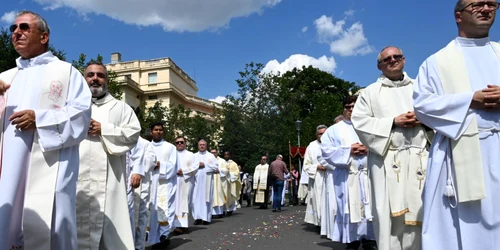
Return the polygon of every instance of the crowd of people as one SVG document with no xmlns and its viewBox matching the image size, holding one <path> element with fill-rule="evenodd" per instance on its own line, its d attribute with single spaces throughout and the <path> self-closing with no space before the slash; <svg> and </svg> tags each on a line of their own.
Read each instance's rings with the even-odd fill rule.
<svg viewBox="0 0 500 250">
<path fill-rule="evenodd" d="M 348 249 L 496 249 L 496 240 L 500 234 L 500 220 L 495 212 L 500 208 L 500 177 L 498 148 L 500 144 L 500 44 L 490 41 L 489 34 L 499 3 L 489 0 L 458 0 L 454 10 L 459 36 L 423 62 L 415 81 L 403 71 L 406 60 L 402 50 L 394 46 L 384 47 L 377 57 L 377 67 L 383 73 L 357 96 L 347 96 L 343 102 L 343 113 L 332 126 L 318 125 L 315 140 L 307 146 L 301 179 L 295 167 L 288 170 L 280 154 L 269 166 L 264 155 L 251 180 L 231 158 L 231 152 L 224 152 L 224 159 L 202 139 L 197 142 L 198 152 L 186 151 L 187 138 L 179 136 L 171 143 L 164 140 L 163 123 L 151 124 L 151 142 L 140 137 L 141 126 L 131 107 L 108 93 L 108 72 L 103 64 L 94 61 L 88 64 L 83 75 L 69 63 L 61 61 L 49 51 L 50 30 L 45 20 L 38 14 L 30 11 L 19 12 L 10 28 L 13 46 L 21 56 L 16 61 L 16 67 L 0 74 L 0 239 L 0 249 L 144 249 L 146 245 L 165 247 L 174 233 L 187 233 L 191 216 L 196 224 L 210 224 L 212 217 L 230 216 L 241 204 L 243 196 L 249 202 L 248 190 L 254 189 L 253 203 L 266 209 L 272 196 L 273 212 L 281 212 L 287 185 L 293 194 L 292 203 L 302 198 L 307 204 L 304 221 L 319 227 L 321 234 L 334 241 L 345 243 Z"/>
</svg>

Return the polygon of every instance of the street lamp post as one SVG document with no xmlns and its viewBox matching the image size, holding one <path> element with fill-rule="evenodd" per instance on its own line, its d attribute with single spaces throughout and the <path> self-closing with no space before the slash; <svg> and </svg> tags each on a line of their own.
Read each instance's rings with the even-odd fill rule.
<svg viewBox="0 0 500 250">
<path fill-rule="evenodd" d="M 302 171 L 300 156 L 300 135 L 301 125 L 302 121 L 298 120 L 296 122 L 295 120 L 296 130 L 297 128 L 298 142 L 299 158 L 298 157 L 299 163 L 299 167 L 298 165 L 299 169 L 299 173 L 302 173 L 301 169 Z"/>
</svg>

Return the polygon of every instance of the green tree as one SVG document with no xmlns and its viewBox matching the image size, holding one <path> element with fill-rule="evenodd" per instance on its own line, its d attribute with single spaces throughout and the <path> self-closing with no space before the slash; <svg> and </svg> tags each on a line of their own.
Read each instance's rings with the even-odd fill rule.
<svg viewBox="0 0 500 250">
<path fill-rule="evenodd" d="M 117 73 L 111 70 L 108 70 L 108 90 L 111 95 L 117 99 L 121 99 L 123 93 L 120 88 L 120 84 L 117 81 Z M 85 54 L 81 53 L 78 59 L 79 60 L 74 60 L 72 61 L 72 65 L 76 68 L 84 75 L 87 64 L 93 61 L 96 61 L 101 63 L 103 62 L 103 58 L 99 53 L 96 58 L 97 59 L 91 59 L 87 62 L 87 57 Z"/>
<path fill-rule="evenodd" d="M 16 60 L 19 56 L 13 45 L 11 41 L 11 37 L 10 32 L 6 29 L 2 28 L 0 31 L 0 73 L 7 70 L 16 67 Z M 66 60 L 64 51 L 56 49 L 51 43 L 49 46 L 49 50 L 56 56 L 61 60 L 65 61 Z"/>
<path fill-rule="evenodd" d="M 342 80 L 329 73 L 310 66 L 291 70 L 282 74 L 261 74 L 263 64 L 250 63 L 245 66 L 245 70 L 240 73 L 240 79 L 236 80 L 239 88 L 236 96 L 229 95 L 223 105 L 223 125 L 224 129 L 221 136 L 222 140 L 220 145 L 222 149 L 232 151 L 234 160 L 249 167 L 250 172 L 258 163 L 261 155 L 265 154 L 273 158 L 278 154 L 283 154 L 287 160 L 289 153 L 288 146 L 290 141 L 292 145 L 297 145 L 297 132 L 295 126 L 295 120 L 302 120 L 301 138 L 302 146 L 306 146 L 311 141 L 315 139 L 315 129 L 318 124 L 331 125 L 335 116 L 342 112 L 342 100 L 350 91 L 355 92 L 359 88 L 354 83 Z"/>
</svg>

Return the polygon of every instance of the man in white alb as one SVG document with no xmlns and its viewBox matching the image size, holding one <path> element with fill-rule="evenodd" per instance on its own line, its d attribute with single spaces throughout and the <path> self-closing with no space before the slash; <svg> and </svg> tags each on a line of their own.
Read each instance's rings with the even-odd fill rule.
<svg viewBox="0 0 500 250">
<path fill-rule="evenodd" d="M 268 182 L 268 175 L 269 165 L 267 162 L 267 155 L 261 156 L 261 160 L 260 164 L 255 167 L 253 178 L 253 182 L 254 198 L 254 205 L 259 205 L 261 209 L 267 209 L 269 201 L 270 185 Z"/>
<path fill-rule="evenodd" d="M 138 142 L 136 145 L 131 151 L 127 152 L 127 167 L 126 171 L 127 189 L 127 196 L 132 230 L 136 249 L 145 249 L 146 230 L 146 226 L 150 224 L 147 222 L 148 214 L 150 172 L 156 166 L 156 158 L 154 150 L 149 141 L 148 141 L 141 137 L 140 136 Z"/>
<path fill-rule="evenodd" d="M 317 158 L 321 157 L 321 137 L 327 128 L 325 125 L 319 125 L 316 129 L 316 140 L 313 141 L 307 146 L 304 157 L 304 170 L 309 178 L 308 185 L 308 199 L 304 222 L 317 226 L 321 226 L 321 204 L 323 201 L 323 193 L 325 190 L 325 175 L 326 167 L 319 162 Z"/>
<path fill-rule="evenodd" d="M 335 221 L 330 240 L 347 244 L 346 249 L 357 250 L 362 243 L 363 250 L 377 250 L 372 222 L 370 184 L 368 176 L 367 159 L 368 150 L 360 141 L 352 126 L 351 119 L 351 114 L 357 98 L 354 96 L 347 96 L 343 102 L 344 111 L 343 115 L 344 119 L 328 128 L 322 138 L 322 144 L 321 149 L 323 158 L 336 169 L 333 170 L 333 182 L 337 208 L 335 209 L 336 213 L 333 217 Z"/>
<path fill-rule="evenodd" d="M 237 202 L 239 199 L 241 192 L 241 188 L 242 186 L 239 173 L 239 167 L 236 162 L 231 159 L 232 157 L 231 153 L 227 150 L 224 154 L 224 158 L 226 161 L 226 166 L 228 170 L 228 187 L 226 207 L 227 216 L 231 216 L 233 212 L 237 210 Z"/>
<path fill-rule="evenodd" d="M 114 98 L 108 91 L 108 73 L 104 65 L 98 62 L 91 62 L 86 68 L 84 75 L 92 94 L 92 116 L 87 138 L 80 145 L 79 151 L 80 159 L 80 165 L 77 189 L 77 198 L 76 209 L 78 233 L 78 249 L 133 249 L 134 245 L 126 196 L 125 162 L 126 152 L 130 151 L 137 143 L 141 129 L 138 119 L 130 106 L 125 103 Z"/>
<path fill-rule="evenodd" d="M 224 217 L 224 213 L 227 196 L 228 184 L 228 178 L 229 172 L 226 166 L 226 162 L 223 158 L 219 157 L 216 149 L 212 149 L 211 152 L 217 160 L 217 163 L 219 172 L 214 174 L 214 196 L 213 211 L 212 215 L 215 217 L 220 218 Z"/>
<path fill-rule="evenodd" d="M 423 197 L 424 207 L 422 244 L 424 250 L 495 249 L 499 248 L 498 238 L 500 234 L 500 218 L 498 214 L 500 206 L 500 133 L 500 44 L 490 40 L 489 33 L 500 3 L 490 0 L 481 1 L 459 0 L 456 5 L 454 12 L 458 30 L 458 37 L 451 41 L 447 46 L 428 58 L 420 68 L 413 94 L 415 110 L 418 120 L 437 131 L 430 150 L 430 157 Z"/>
<path fill-rule="evenodd" d="M 369 149 L 368 160 L 368 166 L 372 187 L 372 206 L 374 231 L 379 248 L 395 250 L 402 249 L 420 249 L 421 243 L 422 215 L 422 208 L 421 193 L 424 185 L 427 162 L 429 137 L 427 136 L 426 129 L 416 118 L 413 109 L 412 95 L 413 91 L 413 80 L 403 71 L 405 60 L 402 50 L 393 46 L 388 46 L 381 51 L 377 58 L 377 66 L 382 73 L 375 83 L 371 84 L 362 91 L 353 110 L 351 120 L 355 130 L 362 144 Z"/>
<path fill-rule="evenodd" d="M 192 202 L 195 179 L 196 174 L 199 168 L 205 168 L 196 163 L 194 154 L 186 149 L 186 139 L 182 136 L 175 137 L 175 145 L 177 152 L 177 160 L 176 164 L 177 174 L 177 188 L 175 202 L 175 214 L 174 227 L 176 227 L 175 231 L 181 234 L 187 232 L 189 221 L 189 213 Z"/>
<path fill-rule="evenodd" d="M 218 173 L 218 168 L 217 159 L 211 153 L 207 152 L 207 144 L 206 140 L 202 139 L 198 143 L 198 151 L 195 155 L 195 161 L 199 163 L 200 168 L 197 172 L 195 178 L 195 182 L 193 194 L 192 205 L 194 224 L 197 225 L 202 223 L 207 226 L 211 221 L 212 213 L 213 195 L 214 183 L 213 185 L 214 173 Z"/>
<path fill-rule="evenodd" d="M 51 249 L 60 250 L 77 248 L 75 207 L 76 197 L 76 185 L 79 165 L 78 152 L 78 145 L 86 136 L 90 120 L 91 93 L 79 71 L 66 62 L 61 61 L 48 50 L 49 44 L 50 30 L 45 20 L 35 12 L 23 11 L 17 14 L 14 23 L 10 28 L 12 43 L 15 49 L 21 56 L 16 59 L 16 67 L 0 74 L 0 249 Z"/>
<path fill-rule="evenodd" d="M 152 173 L 151 190 L 150 225 L 148 241 L 149 245 L 153 245 L 159 243 L 158 248 L 166 248 L 170 243 L 169 238 L 175 228 L 174 224 L 175 216 L 177 185 L 177 154 L 176 147 L 171 143 L 164 141 L 164 130 L 162 122 L 154 122 L 150 127 L 152 139 L 151 143 L 156 156 L 156 162 L 155 167 Z"/>
</svg>

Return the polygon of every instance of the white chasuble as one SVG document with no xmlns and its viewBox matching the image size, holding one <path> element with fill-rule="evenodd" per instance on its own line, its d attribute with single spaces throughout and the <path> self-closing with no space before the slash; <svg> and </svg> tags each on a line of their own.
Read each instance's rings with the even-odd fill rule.
<svg viewBox="0 0 500 250">
<path fill-rule="evenodd" d="M 162 140 L 158 142 L 151 141 L 151 143 L 154 149 L 157 159 L 160 163 L 160 168 L 153 170 L 153 178 L 151 186 L 151 203 L 150 230 L 148 239 L 148 243 L 152 245 L 160 242 L 160 238 L 163 234 L 168 237 L 171 232 L 175 229 L 174 225 L 175 213 L 175 203 L 177 187 L 177 178 L 176 174 L 178 170 L 176 166 L 177 158 L 177 151 L 174 145 L 168 142 Z"/>
<path fill-rule="evenodd" d="M 182 174 L 177 176 L 177 189 L 175 197 L 175 215 L 174 226 L 182 228 L 188 228 L 188 219 L 190 207 L 192 200 L 195 180 L 195 176 L 198 170 L 199 166 L 195 159 L 194 154 L 186 149 L 182 151 L 177 151 L 177 163 L 176 161 L 177 169 L 182 169 Z"/>
<path fill-rule="evenodd" d="M 319 141 L 315 140 L 310 143 L 306 149 L 304 160 L 304 170 L 309 178 L 307 199 L 308 199 L 305 217 L 304 221 L 313 225 L 320 226 L 321 212 L 321 205 L 323 197 L 324 186 L 325 176 L 325 171 L 318 170 L 317 168 L 319 164 L 318 160 L 318 156 L 321 156 L 321 145 Z"/>
<path fill-rule="evenodd" d="M 78 145 L 86 136 L 90 119 L 90 106 L 91 94 L 84 79 L 79 72 L 68 63 L 60 61 L 50 51 L 29 60 L 16 59 L 17 68 L 1 73 L 0 79 L 10 86 L 5 95 L 0 97 L 1 130 L 0 171 L 0 188 L 3 192 L 0 196 L 0 249 L 75 249 L 77 245 L 76 241 L 75 192 L 79 161 L 78 156 Z M 36 130 L 21 131 L 15 128 L 8 119 L 16 111 L 31 110 L 35 111 Z"/>
<path fill-rule="evenodd" d="M 140 124 L 131 107 L 125 103 L 114 98 L 109 94 L 98 100 L 93 99 L 92 110 L 92 118 L 101 124 L 101 136 L 89 136 L 80 145 L 80 166 L 77 190 L 77 204 L 76 208 L 78 232 L 78 241 L 79 249 L 97 249 L 101 248 L 112 249 L 133 249 L 134 245 L 127 204 L 125 172 L 125 160 L 126 152 L 131 150 L 137 143 L 140 131 Z"/>
<path fill-rule="evenodd" d="M 334 182 L 337 204 L 336 217 L 336 221 L 331 240 L 347 243 L 363 239 L 372 240 L 375 238 L 371 222 L 372 218 L 371 205 L 371 187 L 367 171 L 367 156 L 352 156 L 350 152 L 352 144 L 360 142 L 358 137 L 354 130 L 350 121 L 344 120 L 331 126 L 322 137 L 322 155 L 327 162 L 335 167 L 334 174 Z"/>
<path fill-rule="evenodd" d="M 253 188 L 255 191 L 255 203 L 263 203 L 267 200 L 265 198 L 266 192 L 268 188 L 268 176 L 269 166 L 266 162 L 266 164 L 260 164 L 255 167 L 253 178 Z M 263 204 L 266 205 L 268 204 Z"/>
<path fill-rule="evenodd" d="M 222 215 L 223 213 L 227 198 L 228 178 L 229 172 L 226 166 L 226 161 L 220 157 L 216 157 L 219 173 L 214 175 L 214 192 L 213 215 Z"/>
<path fill-rule="evenodd" d="M 423 195 L 424 209 L 422 240 L 422 249 L 427 250 L 448 249 L 452 250 L 467 249 L 497 249 L 500 232 L 500 218 L 497 211 L 500 206 L 500 170 L 499 166 L 500 158 L 499 150 L 500 142 L 500 110 L 472 109 L 470 105 L 475 91 L 485 89 L 489 85 L 500 85 L 500 45 L 487 37 L 479 39 L 470 39 L 458 37 L 444 48 L 430 57 L 421 65 L 413 95 L 417 117 L 426 125 L 437 131 L 431 147 L 428 171 Z M 464 141 L 470 141 L 466 143 L 467 152 L 462 152 L 457 145 Z M 479 156 L 474 152 L 479 142 Z M 462 175 L 469 171 L 476 171 L 477 173 Z M 447 191 L 451 191 L 455 195 L 451 197 Z M 476 176 L 479 172 L 483 176 Z M 467 190 L 463 191 L 464 186 Z"/>
<path fill-rule="evenodd" d="M 200 219 L 207 222 L 211 222 L 212 213 L 213 195 L 213 184 L 214 172 L 218 171 L 217 159 L 210 153 L 206 151 L 195 153 L 195 161 L 199 163 L 203 162 L 205 167 L 198 170 L 195 177 L 195 183 L 194 187 L 192 203 L 193 217 L 195 220 Z"/>
<path fill-rule="evenodd" d="M 422 225 L 422 206 L 421 195 L 425 179 L 428 153 L 426 146 L 429 141 L 423 125 L 412 128 L 393 127 L 393 121 L 395 117 L 413 110 L 412 94 L 413 90 L 412 80 L 405 73 L 402 81 L 392 81 L 381 75 L 376 82 L 368 86 L 360 95 L 354 107 L 351 119 L 355 130 L 362 144 L 366 146 L 370 152 L 368 156 L 368 166 L 372 186 L 374 229 L 380 249 L 403 249 L 405 245 L 420 244 L 420 227 L 406 232 L 404 228 L 397 230 L 393 228 L 403 225 L 418 226 Z M 417 235 L 416 239 L 411 235 Z"/>
</svg>

